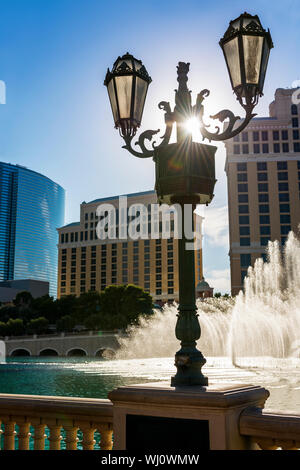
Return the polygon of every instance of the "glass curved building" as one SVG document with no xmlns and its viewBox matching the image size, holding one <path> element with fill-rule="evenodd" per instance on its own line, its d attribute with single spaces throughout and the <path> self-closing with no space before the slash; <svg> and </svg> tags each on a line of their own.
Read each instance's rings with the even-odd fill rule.
<svg viewBox="0 0 300 470">
<path fill-rule="evenodd" d="M 0 281 L 27 279 L 46 281 L 50 283 L 49 294 L 56 297 L 57 289 L 57 228 L 62 226 L 64 222 L 65 191 L 61 186 L 43 175 L 21 166 L 0 162 Z"/>
</svg>

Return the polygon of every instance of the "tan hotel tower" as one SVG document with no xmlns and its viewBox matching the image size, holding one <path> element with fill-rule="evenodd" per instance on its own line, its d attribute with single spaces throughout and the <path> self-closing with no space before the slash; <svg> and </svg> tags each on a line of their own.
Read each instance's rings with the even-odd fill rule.
<svg viewBox="0 0 300 470">
<path fill-rule="evenodd" d="M 58 255 L 58 298 L 64 295 L 73 294 L 79 296 L 82 292 L 95 291 L 103 291 L 107 285 L 136 284 L 150 293 L 156 302 L 178 300 L 178 250 L 177 241 L 173 236 L 172 217 L 171 221 L 171 236 L 167 240 L 160 237 L 156 239 L 141 239 L 135 240 L 118 238 L 102 240 L 96 236 L 96 228 L 98 221 L 96 213 L 98 206 L 104 204 L 112 204 L 116 209 L 116 220 L 122 220 L 119 216 L 119 196 L 99 199 L 87 203 L 83 202 L 80 208 L 80 222 L 72 223 L 58 229 L 59 234 Z M 148 209 L 148 224 L 150 224 L 150 204 L 157 204 L 157 199 L 155 191 L 149 191 L 127 195 L 127 208 L 134 204 L 144 204 Z M 202 259 L 202 249 L 195 250 L 195 269 L 196 285 L 203 286 Z M 211 295 L 212 288 L 206 295 Z M 200 216 L 196 222 L 201 223 Z M 120 228 L 117 221 L 117 230 Z"/>
<path fill-rule="evenodd" d="M 290 230 L 297 233 L 300 220 L 300 133 L 299 125 L 300 119 L 300 105 L 294 104 L 292 98 L 296 89 L 276 89 L 275 99 L 269 106 L 269 117 L 261 118 L 254 118 L 243 133 L 226 142 L 226 164 L 225 169 L 228 181 L 229 230 L 230 238 L 231 291 L 234 296 L 243 288 L 243 280 L 247 272 L 247 268 L 254 263 L 258 257 L 265 257 L 265 250 L 269 240 L 278 240 L 283 246 Z"/>
</svg>

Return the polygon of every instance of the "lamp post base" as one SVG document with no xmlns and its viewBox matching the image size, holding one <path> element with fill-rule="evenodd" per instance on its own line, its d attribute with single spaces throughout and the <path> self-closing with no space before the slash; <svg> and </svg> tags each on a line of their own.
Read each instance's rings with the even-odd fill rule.
<svg viewBox="0 0 300 470">
<path fill-rule="evenodd" d="M 206 361 L 204 357 L 201 352 L 196 349 L 193 351 L 178 351 L 175 356 L 175 365 L 177 368 L 177 372 L 175 376 L 171 378 L 171 386 L 175 387 L 178 386 L 190 386 L 194 385 L 201 386 L 208 386 L 208 378 L 204 376 L 201 370 Z"/>
</svg>

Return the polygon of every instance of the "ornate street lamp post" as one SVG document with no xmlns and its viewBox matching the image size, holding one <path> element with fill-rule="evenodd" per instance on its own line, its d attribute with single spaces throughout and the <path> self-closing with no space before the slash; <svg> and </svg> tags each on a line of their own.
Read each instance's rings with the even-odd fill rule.
<svg viewBox="0 0 300 470">
<path fill-rule="evenodd" d="M 212 201 L 215 182 L 215 164 L 214 159 L 216 147 L 209 145 L 193 142 L 186 129 L 185 122 L 192 117 L 197 117 L 203 139 L 221 141 L 232 138 L 243 130 L 254 116 L 253 110 L 263 92 L 263 88 L 270 50 L 273 46 L 270 32 L 264 30 L 258 17 L 244 13 L 238 18 L 232 21 L 220 42 L 225 58 L 233 90 L 246 113 L 245 117 L 242 121 L 229 110 L 224 110 L 211 117 L 227 124 L 222 133 L 217 126 L 215 133 L 209 131 L 203 120 L 204 108 L 202 102 L 210 93 L 208 89 L 203 90 L 198 94 L 196 104 L 192 105 L 190 92 L 187 87 L 189 63 L 179 62 L 177 69 L 178 89 L 175 93 L 175 107 L 173 113 L 168 102 L 160 102 L 158 106 L 165 111 L 165 132 L 159 145 L 153 141 L 151 150 L 146 147 L 145 140 L 152 141 L 153 137 L 160 130 L 148 130 L 142 133 L 135 144 L 140 150 L 135 150 L 132 146 L 132 141 L 141 122 L 148 87 L 151 79 L 141 62 L 128 53 L 117 59 L 111 71 L 108 69 L 104 84 L 107 86 L 115 124 L 125 142 L 124 148 L 137 157 L 142 158 L 153 157 L 156 168 L 156 181 L 155 188 L 160 203 L 180 204 L 182 211 L 182 236 L 179 240 L 179 310 L 176 328 L 176 338 L 181 341 L 181 347 L 175 356 L 176 374 L 171 381 L 171 386 L 194 385 L 208 385 L 208 381 L 201 370 L 206 361 L 202 354 L 196 347 L 196 341 L 200 338 L 201 332 L 198 319 L 195 295 L 194 252 L 186 249 L 186 241 L 184 226 L 184 206 L 191 203 L 195 209 L 197 204 L 208 204 Z M 177 142 L 169 145 L 172 129 L 176 122 Z"/>
</svg>

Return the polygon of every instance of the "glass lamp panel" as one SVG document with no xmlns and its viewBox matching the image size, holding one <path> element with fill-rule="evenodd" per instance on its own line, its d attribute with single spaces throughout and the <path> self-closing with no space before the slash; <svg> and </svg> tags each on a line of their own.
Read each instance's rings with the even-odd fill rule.
<svg viewBox="0 0 300 470">
<path fill-rule="evenodd" d="M 223 47 L 232 83 L 233 88 L 237 87 L 237 86 L 241 85 L 241 76 L 240 63 L 239 52 L 238 37 L 236 37 L 225 43 Z"/>
<path fill-rule="evenodd" d="M 262 36 L 243 35 L 244 63 L 245 61 L 245 76 L 247 84 L 259 84 L 260 69 L 262 56 L 263 38 Z"/>
<path fill-rule="evenodd" d="M 123 75 L 125 76 L 119 76 L 115 77 L 117 93 L 118 101 L 119 105 L 120 119 L 130 119 L 131 105 L 132 87 L 133 75 L 127 75 L 129 76 Z"/>
<path fill-rule="evenodd" d="M 263 89 L 265 78 L 268 62 L 269 58 L 270 50 L 267 40 L 265 39 L 264 41 L 263 52 L 261 68 L 261 72 L 259 84 L 260 91 L 264 90 Z"/>
<path fill-rule="evenodd" d="M 134 119 L 139 123 L 141 122 L 144 105 L 148 86 L 148 83 L 144 80 L 138 77 L 136 77 L 136 89 L 134 103 Z"/>
<path fill-rule="evenodd" d="M 114 120 L 115 123 L 119 120 L 117 104 L 114 87 L 114 83 L 113 79 L 111 79 L 107 87 L 111 106 Z"/>
</svg>

